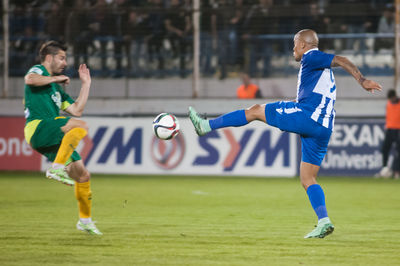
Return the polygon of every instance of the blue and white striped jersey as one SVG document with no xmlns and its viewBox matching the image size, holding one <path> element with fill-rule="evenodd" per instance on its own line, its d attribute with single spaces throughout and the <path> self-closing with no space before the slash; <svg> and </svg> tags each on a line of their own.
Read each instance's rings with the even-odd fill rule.
<svg viewBox="0 0 400 266">
<path fill-rule="evenodd" d="M 297 102 L 299 107 L 305 112 L 310 115 L 311 119 L 312 119 L 326 128 L 333 129 L 335 113 L 334 106 L 336 99 L 336 88 L 334 76 L 331 67 L 331 63 L 335 55 L 322 52 L 317 49 L 319 48 L 314 48 L 304 53 L 301 61 L 301 65 L 298 76 L 297 91 Z"/>
</svg>

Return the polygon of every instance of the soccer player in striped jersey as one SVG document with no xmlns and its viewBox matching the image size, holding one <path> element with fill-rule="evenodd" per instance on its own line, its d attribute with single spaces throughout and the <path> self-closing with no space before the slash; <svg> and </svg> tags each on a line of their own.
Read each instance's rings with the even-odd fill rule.
<svg viewBox="0 0 400 266">
<path fill-rule="evenodd" d="M 25 76 L 25 95 L 24 100 L 26 124 L 24 130 L 26 141 L 37 151 L 45 156 L 53 163 L 51 168 L 46 173 L 47 177 L 71 186 L 75 185 L 75 195 L 78 202 L 79 212 L 79 220 L 77 224 L 77 229 L 96 235 L 102 235 L 91 219 L 91 201 L 90 174 L 84 165 L 80 156 L 75 150 L 80 141 L 87 135 L 88 127 L 85 121 L 74 118 L 59 116 L 60 109 L 74 116 L 81 117 L 88 98 L 91 82 L 90 72 L 85 64 L 80 65 L 78 73 L 82 84 L 79 96 L 75 101 L 63 90 L 60 84 L 69 84 L 70 78 L 61 74 L 67 65 L 66 58 L 66 46 L 54 41 L 50 41 L 43 44 L 39 52 L 41 63 L 30 68 Z"/>
<path fill-rule="evenodd" d="M 189 106 L 189 116 L 198 135 L 202 136 L 216 129 L 233 126 L 243 126 L 255 120 L 261 121 L 285 131 L 300 135 L 302 147 L 302 158 L 300 166 L 300 180 L 309 198 L 311 204 L 318 218 L 318 223 L 314 230 L 307 234 L 304 238 L 322 238 L 334 231 L 334 226 L 328 216 L 324 192 L 316 180 L 321 163 L 326 153 L 330 137 L 333 129 L 335 115 L 334 104 L 336 100 L 336 87 L 332 67 L 340 66 L 353 76 L 363 89 L 369 92 L 379 91 L 383 88 L 376 82 L 365 78 L 356 66 L 345 57 L 325 53 L 318 50 L 318 37 L 315 31 L 309 29 L 305 29 L 298 32 L 294 37 L 294 44 L 293 53 L 295 60 L 301 64 L 298 76 L 297 93 L 297 98 L 295 102 L 283 101 L 261 105 L 257 104 L 245 110 L 239 110 L 225 114 L 215 119 L 208 120 L 201 118 L 193 108 Z"/>
</svg>

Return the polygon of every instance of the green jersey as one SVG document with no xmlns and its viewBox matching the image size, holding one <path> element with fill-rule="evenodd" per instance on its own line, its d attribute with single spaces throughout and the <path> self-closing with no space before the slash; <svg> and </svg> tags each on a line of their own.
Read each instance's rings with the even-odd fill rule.
<svg viewBox="0 0 400 266">
<path fill-rule="evenodd" d="M 35 86 L 25 85 L 25 97 L 24 99 L 26 124 L 34 120 L 53 119 L 59 115 L 60 110 L 64 110 L 68 108 L 74 101 L 68 94 L 64 92 L 61 86 L 57 83 L 52 83 L 42 86 Z M 44 76 L 50 76 L 49 72 L 46 69 L 43 65 L 36 65 L 29 69 L 27 74 L 31 73 L 35 73 Z"/>
</svg>

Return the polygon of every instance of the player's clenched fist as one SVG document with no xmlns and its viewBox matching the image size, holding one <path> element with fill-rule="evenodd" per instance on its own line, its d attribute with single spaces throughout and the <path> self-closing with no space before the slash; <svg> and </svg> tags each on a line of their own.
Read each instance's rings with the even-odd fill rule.
<svg viewBox="0 0 400 266">
<path fill-rule="evenodd" d="M 62 75 L 56 75 L 58 76 L 54 76 L 56 84 L 57 83 L 63 83 L 67 85 L 70 83 L 70 78 L 68 76 Z"/>
</svg>

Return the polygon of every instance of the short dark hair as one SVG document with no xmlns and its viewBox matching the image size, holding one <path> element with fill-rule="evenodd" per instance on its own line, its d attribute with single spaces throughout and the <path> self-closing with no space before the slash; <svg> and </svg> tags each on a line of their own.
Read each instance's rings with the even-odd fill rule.
<svg viewBox="0 0 400 266">
<path fill-rule="evenodd" d="M 392 98 L 397 97 L 396 91 L 394 89 L 390 89 L 387 94 L 387 98 L 389 99 Z"/>
<path fill-rule="evenodd" d="M 56 41 L 48 41 L 43 44 L 42 45 L 39 51 L 39 53 L 40 61 L 42 62 L 45 60 L 46 56 L 50 54 L 54 56 L 55 55 L 61 50 L 66 51 L 67 49 L 67 47 L 63 44 Z"/>
</svg>

